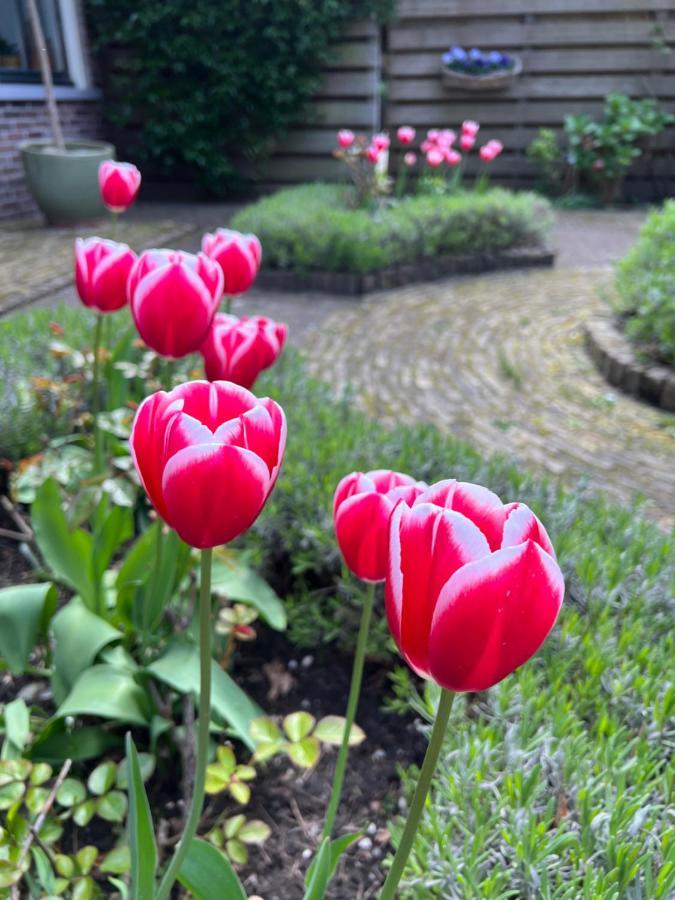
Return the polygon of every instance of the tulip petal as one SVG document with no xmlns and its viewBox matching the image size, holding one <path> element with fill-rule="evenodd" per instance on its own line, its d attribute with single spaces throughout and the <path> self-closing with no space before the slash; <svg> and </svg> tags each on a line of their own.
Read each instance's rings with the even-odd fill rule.
<svg viewBox="0 0 675 900">
<path fill-rule="evenodd" d="M 394 507 L 392 502 L 385 494 L 374 492 L 357 494 L 347 499 L 338 507 L 335 517 L 335 531 L 340 550 L 349 569 L 364 581 L 375 582 L 383 581 L 386 577 L 388 549 L 388 530 L 389 518 Z"/>
<path fill-rule="evenodd" d="M 167 408 L 172 404 L 172 397 L 165 392 L 160 391 L 145 399 L 138 408 L 133 424 L 129 443 L 133 460 L 143 486 L 158 514 L 170 524 L 167 510 L 162 491 L 162 476 L 164 464 L 164 451 Z"/>
<path fill-rule="evenodd" d="M 163 472 L 162 487 L 170 522 L 184 541 L 194 547 L 203 549 L 225 544 L 237 537 L 252 525 L 262 509 L 269 491 L 270 476 L 266 463 L 249 450 L 226 445 L 203 444 L 185 448 L 169 459 Z"/>
<path fill-rule="evenodd" d="M 456 691 L 482 691 L 497 683 L 529 659 L 539 648 L 554 625 L 562 603 L 564 592 L 563 576 L 555 560 L 532 540 L 518 546 L 502 549 L 482 559 L 467 564 L 454 573 L 442 589 L 432 620 L 429 644 L 429 670 L 432 678 L 445 688 Z"/>
<path fill-rule="evenodd" d="M 551 556 L 555 559 L 556 555 L 552 544 L 544 526 L 534 513 L 523 503 L 515 503 L 505 506 L 506 516 L 501 544 L 502 548 L 519 545 L 528 540 L 532 540 L 540 546 Z"/>
<path fill-rule="evenodd" d="M 246 412 L 254 408 L 260 401 L 248 390 L 232 383 L 221 381 L 192 381 L 177 387 L 171 394 L 176 398 L 182 398 L 184 402 L 183 411 L 203 424 L 213 432 L 221 425 L 231 419 L 237 419 Z"/>
</svg>

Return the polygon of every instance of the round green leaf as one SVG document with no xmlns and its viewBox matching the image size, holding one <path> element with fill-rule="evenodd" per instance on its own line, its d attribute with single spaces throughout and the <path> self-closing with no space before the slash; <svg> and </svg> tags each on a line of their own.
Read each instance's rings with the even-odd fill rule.
<svg viewBox="0 0 675 900">
<path fill-rule="evenodd" d="M 237 837 L 246 844 L 250 844 L 261 845 L 267 840 L 271 833 L 270 827 L 263 820 L 252 820 L 246 822 L 239 831 Z"/>
<path fill-rule="evenodd" d="M 30 775 L 30 781 L 32 785 L 38 786 L 43 784 L 52 777 L 53 772 L 52 767 L 46 763 L 39 763 L 34 764 Z"/>
<path fill-rule="evenodd" d="M 227 854 L 233 862 L 243 865 L 247 863 L 248 859 L 248 852 L 246 847 L 242 842 L 235 838 L 226 841 L 226 852 Z"/>
<path fill-rule="evenodd" d="M 283 727 L 290 741 L 295 743 L 300 741 L 307 736 L 308 736 L 314 727 L 316 720 L 309 712 L 299 711 L 290 714 L 285 717 L 283 721 Z"/>
<path fill-rule="evenodd" d="M 214 763 L 207 766 L 205 782 L 205 792 L 210 795 L 217 794 L 221 792 L 227 788 L 230 782 L 230 777 L 222 768 L 219 764 Z"/>
<path fill-rule="evenodd" d="M 125 874 L 130 871 L 131 865 L 130 848 L 125 845 L 120 845 L 108 853 L 104 858 L 99 867 L 101 872 L 117 874 Z"/>
<path fill-rule="evenodd" d="M 234 781 L 229 786 L 229 791 L 232 797 L 241 805 L 245 805 L 250 801 L 251 791 L 248 785 L 242 782 Z"/>
<path fill-rule="evenodd" d="M 237 779 L 241 781 L 249 781 L 256 778 L 257 774 L 255 767 L 248 765 L 239 765 L 236 769 L 235 774 Z"/>
<path fill-rule="evenodd" d="M 83 847 L 76 853 L 75 858 L 79 871 L 84 875 L 88 874 L 94 864 L 99 853 L 98 849 L 92 845 L 87 845 Z"/>
<path fill-rule="evenodd" d="M 25 791 L 25 785 L 21 782 L 12 782 L 0 787 L 0 810 L 8 810 L 18 801 L 22 798 Z"/>
<path fill-rule="evenodd" d="M 219 746 L 216 751 L 216 755 L 218 763 L 227 775 L 231 775 L 233 773 L 236 766 L 236 758 L 234 752 L 230 746 Z"/>
<path fill-rule="evenodd" d="M 256 745 L 267 743 L 275 743 L 281 740 L 282 736 L 281 732 L 273 720 L 268 717 L 264 716 L 253 719 L 250 724 L 250 736 Z"/>
<path fill-rule="evenodd" d="M 58 804 L 64 807 L 69 808 L 84 801 L 87 795 L 85 785 L 79 780 L 72 778 L 66 778 L 56 794 L 56 800 Z"/>
<path fill-rule="evenodd" d="M 112 791 L 98 799 L 96 806 L 97 815 L 107 821 L 116 822 L 123 822 L 126 815 L 127 809 L 127 799 L 126 795 L 118 791 Z"/>
<path fill-rule="evenodd" d="M 43 844 L 51 845 L 61 838 L 63 831 L 63 827 L 56 821 L 48 818 L 43 824 L 40 830 L 40 839 Z"/>
<path fill-rule="evenodd" d="M 73 811 L 73 819 L 78 826 L 83 827 L 89 823 L 93 817 L 96 811 L 97 801 L 93 799 L 89 799 L 83 803 L 77 805 Z"/>
<path fill-rule="evenodd" d="M 90 792 L 96 795 L 101 796 L 110 790 L 115 781 L 117 771 L 117 767 L 115 763 L 111 761 L 106 761 L 97 766 L 90 774 L 87 783 Z"/>
<path fill-rule="evenodd" d="M 71 896 L 72 900 L 90 900 L 93 898 L 95 889 L 95 881 L 90 877 L 85 877 L 77 880 L 74 885 Z"/>
<path fill-rule="evenodd" d="M 36 817 L 45 805 L 50 794 L 49 788 L 31 786 L 26 793 L 25 802 L 26 807 L 31 814 Z"/>
<path fill-rule="evenodd" d="M 285 748 L 288 755 L 294 764 L 302 768 L 311 768 L 317 763 L 320 755 L 320 745 L 318 740 L 314 736 L 304 737 L 301 741 L 287 744 Z"/>
<path fill-rule="evenodd" d="M 55 854 L 54 861 L 55 868 L 58 874 L 67 879 L 70 879 L 73 875 L 75 871 L 75 864 L 72 858 L 64 854 Z"/>
<path fill-rule="evenodd" d="M 242 814 L 238 814 L 226 820 L 223 828 L 226 838 L 231 838 L 237 835 L 237 834 L 246 821 L 246 817 Z"/>
<path fill-rule="evenodd" d="M 319 721 L 314 731 L 314 736 L 323 743 L 339 746 L 341 744 L 346 724 L 346 720 L 342 717 L 336 716 L 326 716 Z M 349 746 L 354 746 L 362 743 L 366 736 L 364 731 L 354 722 L 351 729 L 349 739 Z"/>
</svg>

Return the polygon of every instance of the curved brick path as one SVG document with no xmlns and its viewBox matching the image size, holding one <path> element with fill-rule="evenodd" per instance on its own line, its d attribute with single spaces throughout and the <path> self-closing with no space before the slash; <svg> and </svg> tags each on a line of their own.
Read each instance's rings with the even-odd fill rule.
<svg viewBox="0 0 675 900">
<path fill-rule="evenodd" d="M 565 268 L 548 271 L 496 274 L 410 287 L 373 295 L 361 304 L 334 313 L 303 342 L 311 372 L 341 387 L 352 384 L 363 407 L 386 422 L 427 420 L 489 452 L 506 451 L 531 468 L 564 477 L 584 476 L 620 500 L 629 500 L 638 492 L 649 498 L 651 511 L 662 520 L 672 520 L 675 503 L 675 418 L 613 390 L 596 371 L 583 348 L 580 324 L 591 314 L 603 310 L 602 290 L 610 284 L 611 272 L 606 268 L 578 270 Z"/>
</svg>

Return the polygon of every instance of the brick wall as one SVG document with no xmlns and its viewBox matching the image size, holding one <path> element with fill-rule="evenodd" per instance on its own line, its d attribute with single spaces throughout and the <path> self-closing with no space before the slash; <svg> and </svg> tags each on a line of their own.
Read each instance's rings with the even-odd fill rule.
<svg viewBox="0 0 675 900">
<path fill-rule="evenodd" d="M 38 210 L 26 186 L 18 145 L 22 140 L 50 138 L 50 131 L 45 103 L 41 101 L 0 101 L 0 219 L 38 215 Z M 102 135 L 99 103 L 90 100 L 64 101 L 59 101 L 59 109 L 65 139 L 100 139 Z"/>
</svg>

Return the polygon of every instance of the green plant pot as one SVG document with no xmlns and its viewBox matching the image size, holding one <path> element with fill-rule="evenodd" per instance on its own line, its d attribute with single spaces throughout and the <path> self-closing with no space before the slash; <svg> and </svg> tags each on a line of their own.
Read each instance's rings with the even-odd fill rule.
<svg viewBox="0 0 675 900">
<path fill-rule="evenodd" d="M 98 169 L 101 162 L 115 157 L 115 148 L 111 143 L 92 141 L 67 141 L 65 151 L 58 151 L 50 141 L 25 141 L 19 146 L 28 185 L 33 197 L 50 224 L 63 225 L 93 220 L 105 215 L 106 211 L 101 199 L 98 183 Z"/>
</svg>

